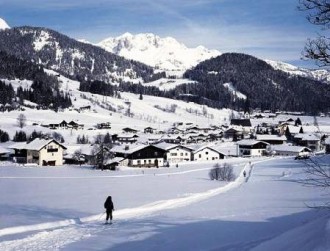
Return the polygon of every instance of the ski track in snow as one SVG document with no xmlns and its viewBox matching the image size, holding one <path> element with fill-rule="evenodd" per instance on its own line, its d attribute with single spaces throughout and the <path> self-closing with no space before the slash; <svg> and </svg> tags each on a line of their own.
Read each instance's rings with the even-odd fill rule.
<svg viewBox="0 0 330 251">
<path fill-rule="evenodd" d="M 3 236 L 36 231 L 41 231 L 22 239 L 7 241 L 0 243 L 0 250 L 13 251 L 19 251 L 32 250 L 36 251 L 47 250 L 57 250 L 66 245 L 92 236 L 103 230 L 99 225 L 100 220 L 104 214 L 100 214 L 82 218 L 70 219 L 61 221 L 44 223 L 32 225 L 12 227 L 3 229 L 0 230 L 0 237 Z M 114 218 L 120 220 L 125 220 L 133 218 L 148 216 L 161 211 L 186 206 L 218 195 L 239 187 L 246 182 L 251 174 L 253 168 L 249 164 L 245 164 L 238 177 L 235 181 L 228 184 L 222 187 L 195 194 L 185 197 L 158 201 L 144 205 L 140 207 L 123 209 L 114 212 Z M 243 173 L 244 169 L 248 175 L 245 179 Z M 160 175 L 169 175 L 167 174 L 157 174 Z M 198 170 L 190 170 L 194 172 Z"/>
</svg>

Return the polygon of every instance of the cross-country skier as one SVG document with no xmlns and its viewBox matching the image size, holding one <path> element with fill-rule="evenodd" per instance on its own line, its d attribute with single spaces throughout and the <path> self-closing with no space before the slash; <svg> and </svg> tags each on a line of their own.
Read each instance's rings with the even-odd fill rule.
<svg viewBox="0 0 330 251">
<path fill-rule="evenodd" d="M 112 201 L 112 197 L 110 196 L 108 196 L 104 204 L 104 208 L 106 209 L 106 224 L 108 223 L 109 217 L 110 219 L 110 225 L 112 222 L 113 217 L 112 213 L 114 210 L 114 206 Z"/>
</svg>

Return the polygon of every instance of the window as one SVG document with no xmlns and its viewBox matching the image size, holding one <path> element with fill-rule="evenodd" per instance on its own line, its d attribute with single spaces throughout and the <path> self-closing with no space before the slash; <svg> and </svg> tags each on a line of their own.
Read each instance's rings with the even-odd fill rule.
<svg viewBox="0 0 330 251">
<path fill-rule="evenodd" d="M 199 154 L 199 158 L 201 158 L 201 154 Z"/>
<path fill-rule="evenodd" d="M 52 152 L 50 153 L 57 152 L 58 152 L 58 149 L 56 148 L 51 147 L 53 146 L 49 146 L 47 150 L 47 152 Z"/>
<path fill-rule="evenodd" d="M 208 152 L 206 152 L 206 155 L 208 155 Z"/>
<path fill-rule="evenodd" d="M 177 156 L 177 153 L 171 153 L 171 156 Z"/>
<path fill-rule="evenodd" d="M 158 157 L 156 156 L 158 156 L 158 152 L 154 152 L 154 156 Z"/>
<path fill-rule="evenodd" d="M 141 161 L 139 160 L 137 160 L 137 164 L 141 164 Z"/>
<path fill-rule="evenodd" d="M 180 156 L 183 156 L 183 153 L 181 153 Z"/>
</svg>

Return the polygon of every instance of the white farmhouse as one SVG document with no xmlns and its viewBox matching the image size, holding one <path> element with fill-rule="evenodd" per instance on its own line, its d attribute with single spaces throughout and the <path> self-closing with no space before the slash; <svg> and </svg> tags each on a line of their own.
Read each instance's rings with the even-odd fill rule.
<svg viewBox="0 0 330 251">
<path fill-rule="evenodd" d="M 224 159 L 225 156 L 226 155 L 213 148 L 208 146 L 204 146 L 199 148 L 198 148 L 194 151 L 193 152 L 193 160 L 196 161 L 208 161 L 213 160 Z"/>
<path fill-rule="evenodd" d="M 37 164 L 41 166 L 48 166 L 46 165 L 54 166 L 63 165 L 63 153 L 66 147 L 53 139 L 40 139 L 38 138 L 28 143 L 24 142 L 25 143 L 18 143 L 10 147 L 10 148 L 15 150 L 15 158 L 17 162 L 24 163 L 32 163 Z"/>
<path fill-rule="evenodd" d="M 275 155 L 284 156 L 294 156 L 310 154 L 312 151 L 311 149 L 303 146 L 282 145 L 274 145 L 271 147 L 272 153 L 273 151 Z"/>
</svg>

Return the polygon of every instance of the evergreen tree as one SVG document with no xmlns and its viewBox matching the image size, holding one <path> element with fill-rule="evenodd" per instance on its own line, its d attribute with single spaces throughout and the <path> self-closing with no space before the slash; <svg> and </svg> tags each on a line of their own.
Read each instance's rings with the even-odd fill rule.
<svg viewBox="0 0 330 251">
<path fill-rule="evenodd" d="M 17 132 L 16 130 L 16 132 L 13 139 L 14 142 L 23 142 L 27 141 L 27 136 L 25 132 L 23 131 L 21 131 Z"/>
<path fill-rule="evenodd" d="M 10 140 L 9 136 L 7 132 L 3 131 L 0 129 L 0 142 L 6 142 Z"/>
</svg>

